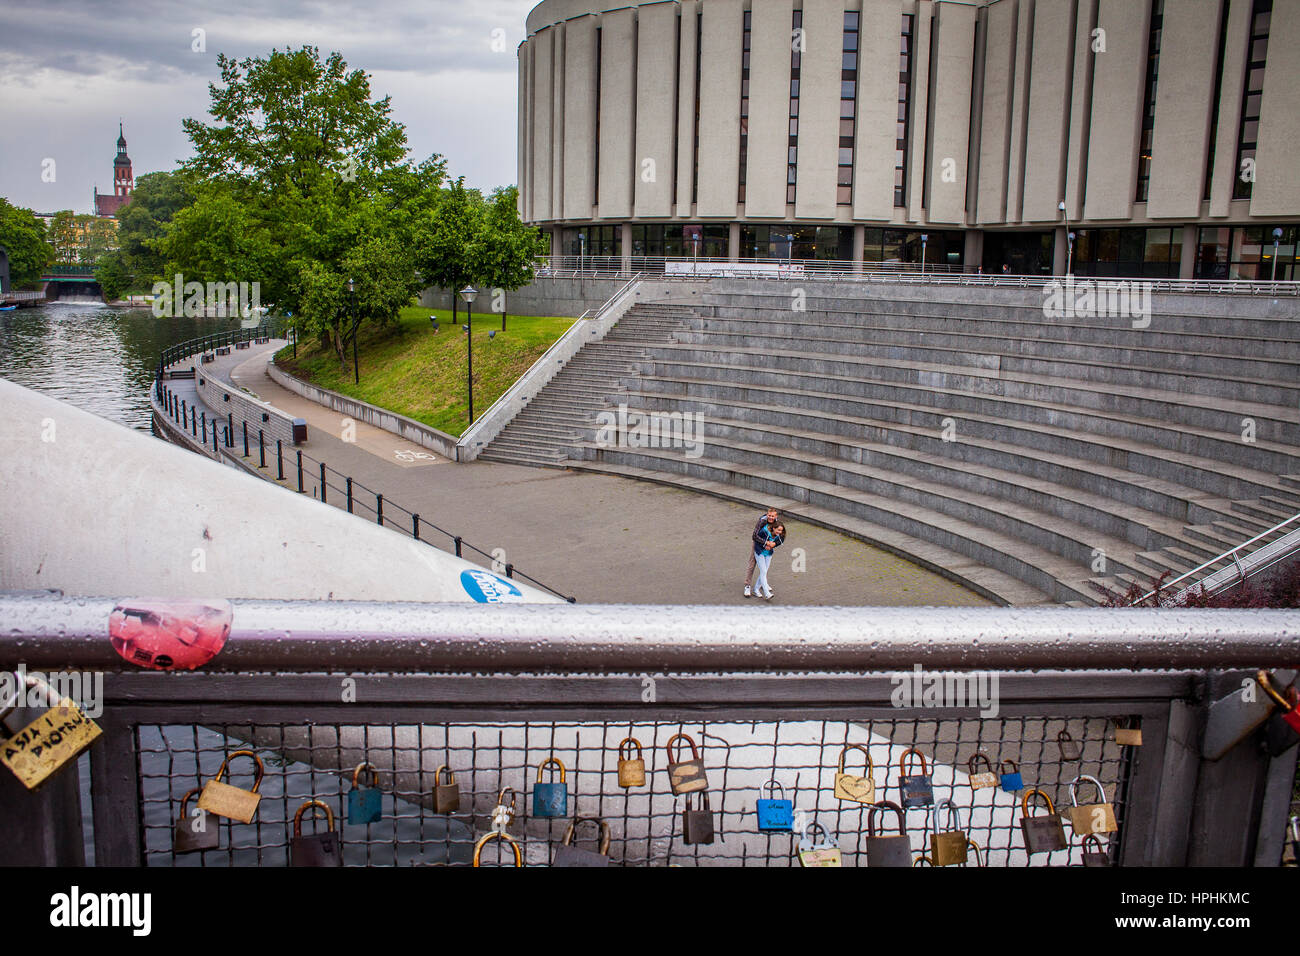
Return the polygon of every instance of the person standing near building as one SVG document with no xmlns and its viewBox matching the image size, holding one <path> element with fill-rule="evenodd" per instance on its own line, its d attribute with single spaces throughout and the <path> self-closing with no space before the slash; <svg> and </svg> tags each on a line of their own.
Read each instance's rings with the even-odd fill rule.
<svg viewBox="0 0 1300 956">
<path fill-rule="evenodd" d="M 766 547 L 767 537 L 765 529 L 770 525 L 774 525 L 780 516 L 776 508 L 769 508 L 759 519 L 755 526 L 751 536 L 751 545 L 743 593 L 745 598 L 752 596 L 751 585 L 756 567 L 756 556 Z"/>
</svg>

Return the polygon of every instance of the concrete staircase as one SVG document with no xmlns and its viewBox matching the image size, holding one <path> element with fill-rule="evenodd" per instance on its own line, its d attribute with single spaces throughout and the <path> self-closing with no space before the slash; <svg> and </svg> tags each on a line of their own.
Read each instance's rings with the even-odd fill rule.
<svg viewBox="0 0 1300 956">
<path fill-rule="evenodd" d="M 807 291 L 806 311 L 792 311 L 784 285 L 716 282 L 691 310 L 653 306 L 598 345 L 588 346 L 503 434 L 484 457 L 603 471 L 677 485 L 750 503 L 770 501 L 805 520 L 846 531 L 948 575 L 1003 603 L 1095 603 L 1099 586 L 1121 591 L 1167 572 L 1172 578 L 1300 511 L 1300 321 L 1294 300 L 1157 298 L 1149 327 L 1136 329 L 1129 318 L 1045 319 L 1039 290 L 965 293 L 943 287 L 864 294 L 862 287 Z M 626 402 L 635 413 L 702 415 L 705 451 L 695 458 L 680 447 L 636 447 L 627 437 L 596 443 L 595 416 L 607 403 Z M 630 349 L 614 341 L 654 318 Z"/>
<path fill-rule="evenodd" d="M 483 460 L 566 468 L 579 446 L 595 434 L 597 413 L 611 405 L 611 399 L 623 390 L 625 380 L 636 378 L 638 365 L 649 359 L 648 346 L 667 344 L 675 332 L 686 330 L 697 314 L 683 306 L 638 303 L 630 308 L 603 340 L 586 345 L 500 433 L 480 456 Z"/>
</svg>

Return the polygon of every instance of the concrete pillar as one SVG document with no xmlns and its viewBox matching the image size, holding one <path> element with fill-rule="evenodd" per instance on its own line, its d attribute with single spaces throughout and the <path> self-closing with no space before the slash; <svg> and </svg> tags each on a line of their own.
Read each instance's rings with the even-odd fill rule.
<svg viewBox="0 0 1300 956">
<path fill-rule="evenodd" d="M 1182 227 L 1182 241 L 1179 278 L 1184 279 L 1194 279 L 1198 228 L 1195 224 L 1189 224 Z"/>
<path fill-rule="evenodd" d="M 975 229 L 968 229 L 964 235 L 964 244 L 963 255 L 964 271 L 972 273 L 979 272 L 982 261 L 983 230 Z"/>
<path fill-rule="evenodd" d="M 861 225 L 854 225 L 853 232 L 852 258 L 857 263 L 862 262 L 864 252 L 865 236 L 865 226 Z"/>
<path fill-rule="evenodd" d="M 741 227 L 739 222 L 732 222 L 729 227 L 728 250 L 728 255 L 729 261 L 735 262 L 739 260 L 740 256 L 740 233 Z"/>
<path fill-rule="evenodd" d="M 625 273 L 630 273 L 632 270 L 632 227 L 630 223 L 623 223 L 620 227 L 621 270 Z"/>
<path fill-rule="evenodd" d="M 1068 249 L 1068 238 L 1067 229 L 1063 224 L 1054 228 L 1053 233 L 1054 238 L 1052 275 L 1064 275 L 1066 270 Z"/>
</svg>

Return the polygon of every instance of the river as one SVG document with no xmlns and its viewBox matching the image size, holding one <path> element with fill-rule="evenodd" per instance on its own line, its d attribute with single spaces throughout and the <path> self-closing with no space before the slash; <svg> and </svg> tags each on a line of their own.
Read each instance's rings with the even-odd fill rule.
<svg viewBox="0 0 1300 956">
<path fill-rule="evenodd" d="M 93 301 L 65 302 L 0 313 L 0 376 L 131 428 L 150 431 L 149 390 L 160 353 L 168 346 L 206 334 L 238 327 L 238 319 L 194 318 L 159 318 L 143 309 L 114 309 Z"/>
</svg>

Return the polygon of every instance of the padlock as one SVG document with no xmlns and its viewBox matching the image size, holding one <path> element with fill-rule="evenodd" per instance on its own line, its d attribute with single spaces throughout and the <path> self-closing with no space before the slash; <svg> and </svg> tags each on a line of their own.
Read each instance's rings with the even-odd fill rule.
<svg viewBox="0 0 1300 956">
<path fill-rule="evenodd" d="M 434 788 L 434 808 L 436 813 L 449 814 L 459 809 L 460 805 L 460 790 L 453 773 L 447 765 L 442 765 L 435 771 Z M 445 782 L 442 780 L 445 773 Z M 561 777 L 563 781 L 563 772 Z"/>
<path fill-rule="evenodd" d="M 840 752 L 834 786 L 835 796 L 842 800 L 847 800 L 865 804 L 875 803 L 874 766 L 869 750 L 862 745 L 854 744 L 845 746 Z M 858 750 L 865 756 L 866 772 L 865 776 L 856 776 L 845 771 L 846 757 L 849 750 Z"/>
<path fill-rule="evenodd" d="M 302 804 L 295 813 L 293 824 L 293 838 L 290 848 L 290 865 L 294 867 L 321 867 L 341 865 L 341 849 L 337 833 L 334 828 L 334 817 L 328 805 L 319 800 L 313 799 Z M 303 813 L 309 810 L 324 810 L 328 830 L 303 836 L 301 831 Z"/>
<path fill-rule="evenodd" d="M 912 867 L 925 866 L 933 867 L 935 865 L 931 858 L 924 854 L 919 854 L 912 862 Z"/>
<path fill-rule="evenodd" d="M 708 785 L 704 766 L 693 739 L 686 734 L 678 733 L 669 738 L 666 744 L 668 759 L 668 771 L 672 793 L 676 795 L 705 790 Z M 675 753 L 672 745 L 679 739 L 686 741 L 691 750 L 691 759 L 683 761 L 675 758 L 680 757 L 680 745 Z"/>
<path fill-rule="evenodd" d="M 1061 821 L 1049 796 L 1042 790 L 1034 788 L 1025 792 L 1022 798 L 1022 813 L 1021 826 L 1028 853 L 1051 852 L 1062 849 L 1067 845 Z M 1035 816 L 1030 814 L 1029 803 L 1033 797 L 1040 797 L 1046 802 L 1048 813 L 1044 816 Z"/>
<path fill-rule="evenodd" d="M 497 804 L 494 809 L 492 815 L 491 829 L 495 831 L 504 832 L 512 822 L 517 813 L 516 804 L 517 793 L 509 786 L 501 790 L 497 799 Z"/>
<path fill-rule="evenodd" d="M 785 799 L 783 786 L 775 780 L 768 780 L 760 790 L 760 794 L 767 792 L 772 794 L 771 798 L 760 798 L 756 801 L 757 827 L 760 832 L 791 832 L 793 827 L 793 801 Z M 777 791 L 781 792 L 779 799 L 775 795 Z"/>
<path fill-rule="evenodd" d="M 1023 779 L 1016 763 L 1008 758 L 1001 761 L 1000 786 L 1004 792 L 1017 793 L 1024 788 Z M 1011 768 L 1009 772 L 1005 769 L 1009 764 Z"/>
<path fill-rule="evenodd" d="M 968 862 L 973 853 L 974 863 L 976 868 L 982 867 L 980 846 L 968 838 L 967 842 L 968 856 Z"/>
<path fill-rule="evenodd" d="M 222 763 L 216 777 L 203 787 L 197 806 L 219 816 L 245 823 L 250 823 L 262 798 L 258 790 L 264 775 L 264 767 L 259 757 L 252 750 L 238 750 L 230 754 Z M 256 763 L 256 775 L 252 790 L 244 790 L 223 782 L 222 778 L 226 772 L 229 761 L 242 756 L 250 757 Z"/>
<path fill-rule="evenodd" d="M 1286 688 L 1286 697 L 1275 688 L 1271 676 L 1267 670 L 1259 670 L 1256 676 L 1258 682 L 1267 695 L 1279 707 L 1269 717 L 1266 722 L 1265 743 L 1271 756 L 1279 756 L 1300 741 L 1300 711 L 1297 707 L 1300 697 L 1295 687 Z"/>
<path fill-rule="evenodd" d="M 644 786 L 646 782 L 645 769 L 642 746 L 637 739 L 629 736 L 621 741 L 618 746 L 619 761 L 617 766 L 618 778 L 619 787 L 629 788 Z M 634 747 L 636 756 L 631 756 Z"/>
<path fill-rule="evenodd" d="M 196 812 L 192 814 L 187 813 L 187 805 L 189 798 L 199 792 L 198 787 L 184 793 L 180 809 L 180 814 L 175 825 L 173 849 L 176 854 L 195 852 L 216 848 L 219 844 L 218 822 L 207 819 L 207 812 L 196 808 Z"/>
<path fill-rule="evenodd" d="M 610 843 L 610 828 L 602 818 L 591 816 L 577 816 L 567 827 L 561 843 L 556 849 L 552 863 L 552 867 L 608 867 L 611 863 L 608 855 Z M 574 846 L 577 827 L 584 823 L 594 823 L 598 828 L 599 849 L 595 851 Z"/>
<path fill-rule="evenodd" d="M 490 831 L 478 840 L 475 845 L 472 863 L 472 867 L 481 867 L 480 859 L 482 850 L 487 843 L 496 839 L 502 840 L 510 846 L 513 851 L 514 867 L 524 867 L 523 856 L 517 842 L 507 833 L 503 830 L 494 830 Z"/>
<path fill-rule="evenodd" d="M 566 772 L 563 764 L 558 758 L 550 757 L 539 764 L 533 794 L 533 816 L 545 818 L 558 818 L 567 816 L 567 791 Z M 549 764 L 559 768 L 559 782 L 542 782 L 543 771 Z"/>
<path fill-rule="evenodd" d="M 686 795 L 685 806 L 682 813 L 683 842 L 688 845 L 710 844 L 714 842 L 715 831 L 708 793 L 704 792 L 702 796 L 702 806 L 697 809 L 692 807 L 692 800 L 690 793 Z"/>
<path fill-rule="evenodd" d="M 945 799 L 943 802 L 936 804 L 931 813 L 933 828 L 930 841 L 930 858 L 933 866 L 964 865 L 967 859 L 968 836 L 961 826 L 960 816 L 956 804 L 950 799 Z M 947 808 L 947 825 L 954 828 L 946 831 L 940 831 L 940 812 Z"/>
<path fill-rule="evenodd" d="M 28 697 L 25 689 L 36 685 L 43 689 L 39 699 L 47 708 L 46 712 L 3 741 L 0 761 L 12 771 L 28 790 L 36 790 L 60 769 L 75 761 L 102 732 L 95 722 L 83 714 L 74 701 L 55 693 L 48 683 L 32 674 L 14 671 L 16 693 L 14 699 L 0 714 L 0 731 L 8 735 L 8 728 L 3 718 L 17 709 L 17 702 Z"/>
<path fill-rule="evenodd" d="M 888 801 L 884 801 L 873 805 L 868 813 L 867 821 L 868 833 L 866 840 L 867 867 L 911 867 L 911 842 L 906 834 L 904 810 L 896 804 Z M 877 836 L 874 821 L 877 810 L 892 810 L 898 819 L 899 836 L 888 836 L 882 835 Z"/>
<path fill-rule="evenodd" d="M 932 806 L 933 801 L 932 785 L 924 755 L 916 748 L 907 748 L 900 757 L 900 788 L 903 807 L 907 809 Z M 907 770 L 910 765 L 907 758 L 913 755 L 920 759 L 921 774 L 908 776 Z"/>
<path fill-rule="evenodd" d="M 968 782 L 972 789 L 990 788 L 998 786 L 999 778 L 993 771 L 993 767 L 990 758 L 982 752 L 977 752 L 968 759 L 968 767 L 969 773 Z M 976 769 L 981 763 L 988 770 L 982 771 Z"/>
<path fill-rule="evenodd" d="M 347 824 L 367 824 L 379 821 L 382 815 L 382 792 L 378 787 L 378 778 L 376 768 L 370 763 L 361 763 L 354 770 L 352 781 L 352 788 L 347 795 Z M 370 787 L 361 787 L 360 776 L 363 771 L 368 771 L 370 776 Z"/>
<path fill-rule="evenodd" d="M 801 867 L 842 867 L 842 854 L 840 849 L 831 839 L 828 832 L 818 823 L 813 821 L 801 835 L 797 855 Z M 818 841 L 808 835 L 810 831 L 821 831 L 822 840 Z"/>
<path fill-rule="evenodd" d="M 1073 738 L 1068 731 L 1063 729 L 1057 733 L 1057 742 L 1058 750 L 1062 759 L 1068 761 L 1077 761 L 1081 759 L 1082 754 L 1080 746 Z"/>
<path fill-rule="evenodd" d="M 1082 863 L 1084 867 L 1107 867 L 1111 866 L 1109 854 L 1097 835 L 1089 833 L 1082 838 Z M 1090 841 L 1095 846 L 1095 850 L 1089 850 Z"/>
<path fill-rule="evenodd" d="M 1134 720 L 1134 728 L 1127 727 L 1128 719 L 1116 719 L 1115 742 L 1121 746 L 1142 746 L 1142 732 L 1138 721 Z"/>
<path fill-rule="evenodd" d="M 1070 782 L 1069 791 L 1071 801 L 1070 816 L 1073 832 L 1078 835 L 1116 832 L 1118 829 L 1112 804 L 1108 803 L 1102 785 L 1094 776 L 1080 775 Z M 1081 781 L 1086 781 L 1093 784 L 1100 799 L 1100 803 L 1080 806 L 1077 802 L 1076 786 Z"/>
</svg>

